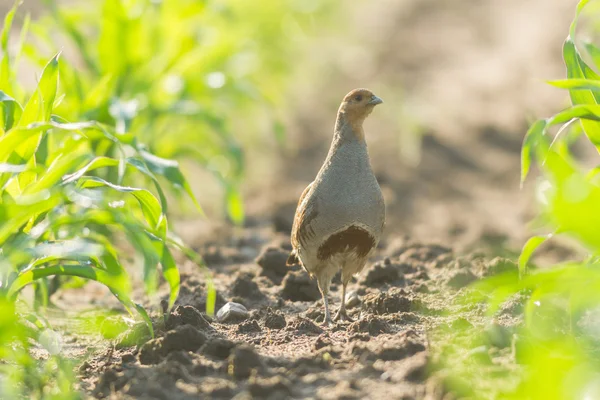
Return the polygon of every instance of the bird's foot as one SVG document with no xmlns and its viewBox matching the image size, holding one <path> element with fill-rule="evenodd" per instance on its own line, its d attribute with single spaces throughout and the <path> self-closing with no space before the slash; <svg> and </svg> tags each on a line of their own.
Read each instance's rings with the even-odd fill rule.
<svg viewBox="0 0 600 400">
<path fill-rule="evenodd" d="M 321 323 L 321 328 L 325 329 L 329 329 L 330 328 L 334 325 L 331 319 L 326 320 Z"/>
<path fill-rule="evenodd" d="M 337 314 L 335 315 L 334 320 L 335 321 L 343 321 L 354 322 L 354 319 L 349 316 L 348 315 L 346 310 L 345 307 L 344 308 L 340 308 Z"/>
</svg>

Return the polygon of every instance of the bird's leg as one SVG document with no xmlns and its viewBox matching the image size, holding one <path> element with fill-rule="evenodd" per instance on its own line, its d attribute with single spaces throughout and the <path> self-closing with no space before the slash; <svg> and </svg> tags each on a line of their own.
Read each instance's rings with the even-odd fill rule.
<svg viewBox="0 0 600 400">
<path fill-rule="evenodd" d="M 325 310 L 325 317 L 323 325 L 328 327 L 332 325 L 332 321 L 329 309 L 328 301 L 327 296 L 326 294 L 323 294 L 323 298 Z"/>
<path fill-rule="evenodd" d="M 325 310 L 325 318 L 323 324 L 326 328 L 332 325 L 332 321 L 329 309 L 327 294 L 328 294 L 329 284 L 321 284 L 318 279 L 318 285 L 321 292 Z"/>
<path fill-rule="evenodd" d="M 334 318 L 334 321 L 348 321 L 353 322 L 353 319 L 347 315 L 347 313 L 345 305 L 346 289 L 347 285 L 348 282 L 344 282 L 343 285 L 341 301 L 341 305 L 339 310 Z"/>
</svg>

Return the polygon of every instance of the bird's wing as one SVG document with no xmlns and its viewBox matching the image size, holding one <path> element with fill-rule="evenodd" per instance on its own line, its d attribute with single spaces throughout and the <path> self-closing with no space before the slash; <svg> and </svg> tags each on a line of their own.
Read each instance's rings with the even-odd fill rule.
<svg viewBox="0 0 600 400">
<path fill-rule="evenodd" d="M 306 199 L 309 193 L 313 183 L 310 183 L 303 192 L 299 200 L 294 219 L 292 228 L 291 241 L 294 251 L 298 249 L 306 240 L 311 235 L 313 231 L 310 226 L 311 221 L 313 221 L 317 214 L 316 205 L 314 201 L 311 201 L 311 198 Z"/>
</svg>

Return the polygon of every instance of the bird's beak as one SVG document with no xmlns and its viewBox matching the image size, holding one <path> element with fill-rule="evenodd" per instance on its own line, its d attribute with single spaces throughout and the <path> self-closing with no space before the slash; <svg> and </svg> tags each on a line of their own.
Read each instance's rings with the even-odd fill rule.
<svg viewBox="0 0 600 400">
<path fill-rule="evenodd" d="M 368 104 L 373 105 L 375 105 L 383 103 L 383 101 L 382 99 L 375 95 L 373 95 L 371 99 L 368 103 Z"/>
</svg>

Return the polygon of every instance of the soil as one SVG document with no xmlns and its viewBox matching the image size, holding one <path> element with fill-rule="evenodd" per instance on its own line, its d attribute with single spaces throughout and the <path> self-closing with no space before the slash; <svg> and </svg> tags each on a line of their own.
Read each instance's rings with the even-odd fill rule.
<svg viewBox="0 0 600 400">
<path fill-rule="evenodd" d="M 561 108 L 564 94 L 546 87 L 544 80 L 564 77 L 559 52 L 577 1 L 515 0 L 456 1 L 430 0 L 378 0 L 345 8 L 339 19 L 347 22 L 347 29 L 312 41 L 296 85 L 291 85 L 287 108 L 288 147 L 282 148 L 271 141 L 246 155 L 250 164 L 246 193 L 248 218 L 243 228 L 207 220 L 179 220 L 175 230 L 203 256 L 217 289 L 216 310 L 230 301 L 242 304 L 250 311 L 246 319 L 222 323 L 206 314 L 207 288 L 204 271 L 181 258 L 182 281 L 180 295 L 173 310 L 163 314 L 154 306 L 155 338 L 140 340 L 140 326 L 110 344 L 95 344 L 79 371 L 82 390 L 91 397 L 113 399 L 188 399 L 207 398 L 434 399 L 451 398 L 447 365 L 440 358 L 440 348 L 462 339 L 460 332 L 475 328 L 490 330 L 486 343 L 472 343 L 470 357 L 488 358 L 490 370 L 511 364 L 511 336 L 521 321 L 522 299 L 516 298 L 501 306 L 500 316 L 490 323 L 481 304 L 466 305 L 458 301 L 472 290 L 467 285 L 500 272 L 516 271 L 514 259 L 529 232 L 526 225 L 532 219 L 532 184 L 519 190 L 519 151 L 530 116 L 547 116 Z M 384 239 L 363 273 L 350 284 L 349 290 L 355 292 L 349 314 L 354 320 L 323 327 L 323 304 L 315 282 L 299 267 L 286 267 L 292 219 L 298 197 L 317 172 L 327 151 L 337 103 L 348 90 L 367 85 L 386 101 L 367 121 L 367 139 L 374 167 L 386 199 L 387 219 Z M 544 253 L 550 258 L 563 258 L 573 250 L 558 243 Z M 333 282 L 329 301 L 335 312 L 342 289 L 338 276 Z M 213 192 L 207 189 L 198 196 L 210 213 Z M 83 339 L 70 346 L 72 355 L 82 357 Z M 69 293 L 56 300 L 69 304 Z M 105 298 L 97 303 L 119 306 Z"/>
<path fill-rule="evenodd" d="M 183 266 L 181 295 L 171 311 L 153 314 L 157 336 L 153 339 L 142 338 L 138 346 L 127 345 L 122 338 L 135 336 L 128 332 L 103 351 L 95 353 L 79 370 L 83 389 L 95 398 L 126 399 L 266 398 L 270 399 L 303 398 L 442 398 L 448 389 L 445 385 L 443 368 L 431 369 L 436 355 L 430 344 L 431 332 L 485 324 L 484 309 L 476 307 L 452 306 L 455 298 L 465 294 L 467 284 L 496 272 L 516 271 L 516 266 L 511 260 L 500 258 L 489 259 L 481 255 L 456 256 L 450 248 L 398 238 L 381 247 L 363 275 L 351 283 L 350 290 L 356 291 L 358 299 L 348 310 L 353 321 L 338 322 L 329 328 L 323 325 L 323 305 L 314 281 L 296 267 L 284 267 L 289 249 L 280 245 L 285 237 L 254 227 L 242 229 L 215 229 L 213 236 L 224 241 L 201 244 L 198 250 L 202 253 L 216 245 L 225 249 L 228 255 L 209 267 L 213 270 L 219 308 L 227 301 L 242 303 L 249 311 L 248 318 L 222 323 L 205 314 L 206 286 L 197 279 L 201 271 L 189 262 Z M 511 329 L 520 323 L 519 317 L 510 313 L 512 305 L 508 305 L 501 323 L 502 329 Z M 332 285 L 330 301 L 334 309 L 340 304 L 341 286 L 338 275 Z M 507 344 L 500 340 L 488 346 L 505 350 Z M 253 245 L 245 239 L 251 236 Z"/>
</svg>

